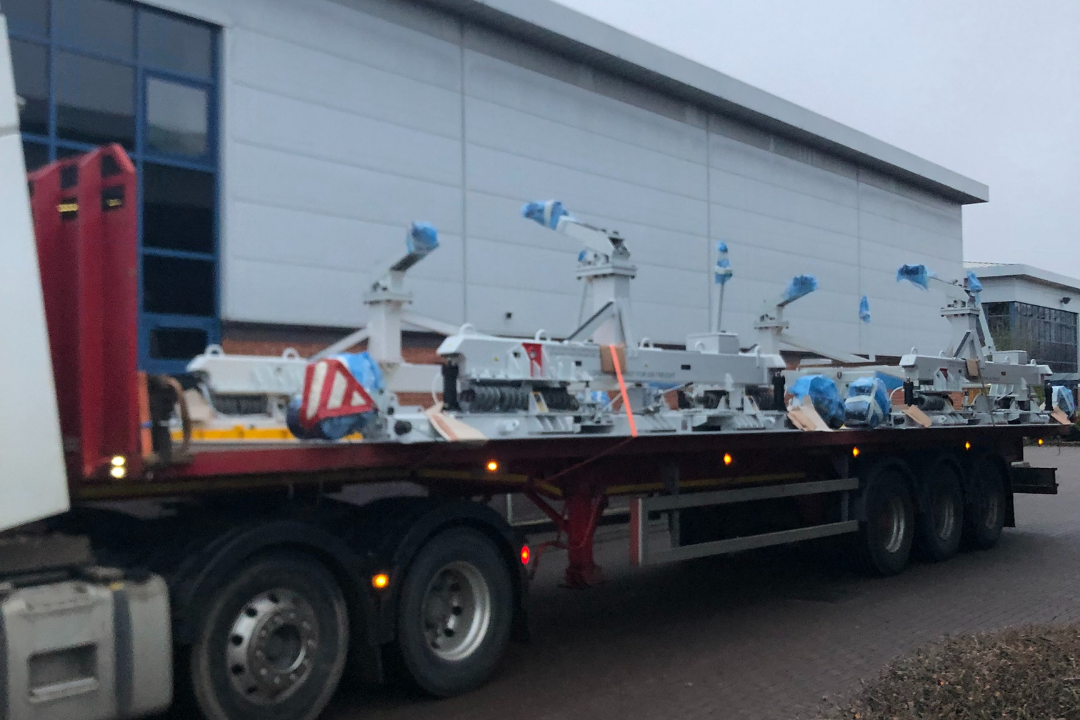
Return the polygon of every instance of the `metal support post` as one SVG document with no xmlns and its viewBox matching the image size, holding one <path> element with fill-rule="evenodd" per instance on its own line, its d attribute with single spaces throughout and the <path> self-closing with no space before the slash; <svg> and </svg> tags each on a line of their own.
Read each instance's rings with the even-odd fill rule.
<svg viewBox="0 0 1080 720">
<path fill-rule="evenodd" d="M 602 582 L 601 568 L 594 561 L 594 543 L 595 531 L 608 500 L 605 496 L 586 493 L 576 493 L 569 496 L 565 501 L 568 561 L 565 577 L 565 586 L 572 588 L 582 588 L 594 586 Z"/>
<path fill-rule="evenodd" d="M 660 470 L 661 479 L 664 486 L 665 493 L 669 495 L 678 495 L 680 474 L 678 465 L 663 465 Z M 668 521 L 671 547 L 679 547 L 681 535 L 680 518 L 680 510 L 674 509 L 668 512 Z"/>
</svg>

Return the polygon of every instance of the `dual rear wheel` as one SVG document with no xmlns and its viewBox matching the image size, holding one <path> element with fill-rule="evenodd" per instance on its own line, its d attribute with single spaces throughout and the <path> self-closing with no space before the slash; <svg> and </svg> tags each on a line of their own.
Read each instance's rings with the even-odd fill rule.
<svg viewBox="0 0 1080 720">
<path fill-rule="evenodd" d="M 978 457 L 972 468 L 971 479 L 965 498 L 962 470 L 954 458 L 943 456 L 928 466 L 922 484 L 923 491 L 917 504 L 913 491 L 916 486 L 907 465 L 896 459 L 882 461 L 872 468 L 866 478 L 864 501 L 865 520 L 857 541 L 858 560 L 863 569 L 873 574 L 887 576 L 898 574 L 906 567 L 913 552 L 926 561 L 939 562 L 952 558 L 964 543 L 975 549 L 988 549 L 998 543 L 1003 527 L 1006 507 L 1005 478 L 1001 464 L 991 456 Z"/>
<path fill-rule="evenodd" d="M 212 590 L 187 662 L 187 679 L 196 708 L 209 720 L 313 720 L 324 710 L 338 686 L 345 668 L 350 634 L 350 612 L 339 582 L 317 557 L 293 550 L 275 550 L 251 559 L 228 580 Z M 469 690 L 484 682 L 495 668 L 509 640 L 513 613 L 513 585 L 507 562 L 498 548 L 484 533 L 468 528 L 452 528 L 432 537 L 413 559 L 404 574 L 398 604 L 397 637 L 393 648 L 415 686 L 435 696 L 449 696 Z"/>
</svg>

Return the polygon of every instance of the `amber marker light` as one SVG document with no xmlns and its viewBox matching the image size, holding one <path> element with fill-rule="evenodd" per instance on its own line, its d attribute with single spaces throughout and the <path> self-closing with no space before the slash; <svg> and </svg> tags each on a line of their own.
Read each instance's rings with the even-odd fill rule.
<svg viewBox="0 0 1080 720">
<path fill-rule="evenodd" d="M 1037 441 L 1037 443 L 1040 447 L 1041 446 L 1044 444 L 1044 440 L 1041 438 L 1040 437 Z"/>
<path fill-rule="evenodd" d="M 389 584 L 390 579 L 388 575 L 384 573 L 378 573 L 371 578 L 372 585 L 375 589 L 380 590 L 385 589 Z"/>
<path fill-rule="evenodd" d="M 971 443 L 969 442 L 965 442 L 965 450 L 970 450 L 971 448 Z"/>
<path fill-rule="evenodd" d="M 492 472 L 497 472 L 499 468 L 499 463 L 495 460 L 489 460 L 486 465 L 487 471 Z"/>
<path fill-rule="evenodd" d="M 860 452 L 859 448 L 857 447 L 853 447 L 852 450 L 852 456 L 857 458 L 859 456 Z"/>
</svg>

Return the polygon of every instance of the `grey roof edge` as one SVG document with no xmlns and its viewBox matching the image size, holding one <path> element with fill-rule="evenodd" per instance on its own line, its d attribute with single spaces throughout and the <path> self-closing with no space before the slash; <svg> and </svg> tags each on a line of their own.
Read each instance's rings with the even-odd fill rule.
<svg viewBox="0 0 1080 720">
<path fill-rule="evenodd" d="M 420 0 L 430 5 L 447 9 L 480 24 L 492 26 L 532 42 L 644 84 L 684 98 L 705 107 L 802 142 L 925 189 L 964 205 L 989 201 L 988 186 L 821 115 L 613 27 L 552 0 Z"/>
<path fill-rule="evenodd" d="M 1075 292 L 1080 292 L 1080 279 L 1064 275 L 1025 264 L 1017 263 L 992 263 L 964 262 L 964 268 L 974 270 L 979 279 L 994 278 L 1019 277 L 1030 279 L 1043 284 L 1055 286 Z"/>
</svg>

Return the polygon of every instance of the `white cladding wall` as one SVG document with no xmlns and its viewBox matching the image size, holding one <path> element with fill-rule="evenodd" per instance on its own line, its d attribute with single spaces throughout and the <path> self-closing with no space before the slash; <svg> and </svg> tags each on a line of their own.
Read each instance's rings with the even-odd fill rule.
<svg viewBox="0 0 1080 720">
<path fill-rule="evenodd" d="M 778 294 L 793 274 L 815 274 L 821 289 L 788 309 L 794 331 L 854 351 L 900 354 L 914 345 L 931 352 L 945 345 L 949 331 L 937 311 L 941 298 L 895 282 L 895 269 L 904 262 L 924 262 L 945 278 L 961 274 L 961 206 L 632 84 L 403 0 L 157 0 L 159 4 L 224 25 L 224 150 L 223 314 L 227 320 L 357 327 L 365 322 L 361 299 L 376 270 L 402 252 L 405 225 L 423 219 L 438 226 L 442 248 L 409 274 L 417 312 L 454 323 L 468 321 L 487 331 L 532 335 L 539 327 L 558 337 L 576 325 L 580 290 L 573 276 L 577 250 L 568 240 L 519 218 L 525 200 L 559 198 L 579 217 L 623 233 L 640 270 L 633 289 L 636 332 L 659 342 L 681 342 L 686 333 L 706 329 L 715 310 L 716 288 L 711 282 L 716 239 L 727 240 L 735 278 L 727 286 L 724 325 L 752 343 L 751 322 L 764 299 Z M 864 326 L 856 316 L 861 294 L 869 295 L 874 322 Z"/>
</svg>

